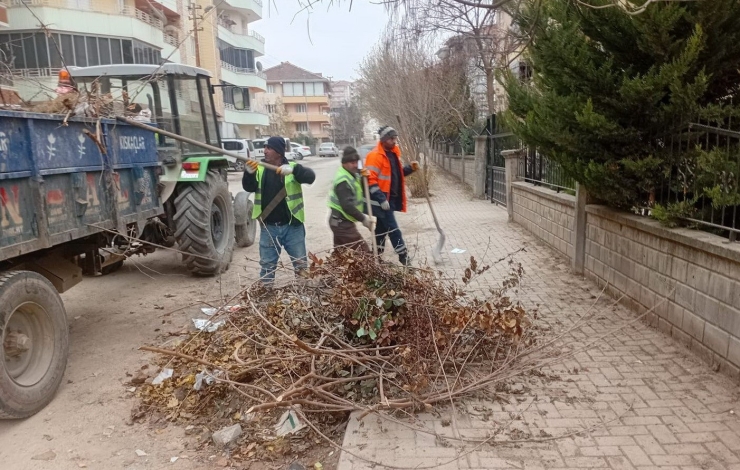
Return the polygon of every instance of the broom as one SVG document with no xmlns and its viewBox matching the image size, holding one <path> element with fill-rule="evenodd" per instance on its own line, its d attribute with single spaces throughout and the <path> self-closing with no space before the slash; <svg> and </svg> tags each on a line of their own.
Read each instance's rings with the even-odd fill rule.
<svg viewBox="0 0 740 470">
<path fill-rule="evenodd" d="M 446 240 L 446 237 L 440 225 L 433 207 L 429 194 L 429 185 L 426 176 L 426 171 L 427 161 L 423 153 L 420 153 L 419 156 L 424 159 L 425 168 L 422 170 L 424 182 L 424 189 L 426 200 L 433 218 L 434 223 L 439 234 L 439 237 L 436 245 L 432 249 L 432 257 L 435 264 L 440 264 L 443 262 L 441 252 Z M 396 116 L 400 129 L 401 125 L 401 119 L 399 115 Z"/>
</svg>

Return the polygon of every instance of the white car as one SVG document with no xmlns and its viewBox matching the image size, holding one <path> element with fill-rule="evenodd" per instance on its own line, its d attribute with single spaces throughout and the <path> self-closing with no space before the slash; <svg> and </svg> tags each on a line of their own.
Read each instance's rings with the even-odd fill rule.
<svg viewBox="0 0 740 470">
<path fill-rule="evenodd" d="M 299 154 L 303 157 L 307 157 L 312 155 L 312 151 L 311 151 L 310 147 L 296 143 L 297 142 L 291 142 L 291 147 L 293 151 Z"/>
<path fill-rule="evenodd" d="M 254 151 L 254 147 L 251 140 L 247 139 L 224 138 L 222 141 L 222 147 L 223 149 L 239 155 L 245 158 L 251 158 Z M 244 172 L 244 162 L 233 157 L 227 156 L 225 157 L 229 162 L 229 168 L 240 172 Z"/>
<path fill-rule="evenodd" d="M 262 139 L 254 139 L 252 143 L 254 150 L 253 154 L 255 159 L 260 159 L 260 160 L 264 158 L 264 148 L 266 144 L 268 139 L 260 138 Z M 288 160 L 301 160 L 304 156 L 293 149 L 293 145 L 289 138 L 284 138 L 286 145 L 286 155 L 285 155 Z"/>
<path fill-rule="evenodd" d="M 337 157 L 340 155 L 340 151 L 336 145 L 332 142 L 326 142 L 321 144 L 319 148 L 318 153 L 320 157 Z"/>
</svg>

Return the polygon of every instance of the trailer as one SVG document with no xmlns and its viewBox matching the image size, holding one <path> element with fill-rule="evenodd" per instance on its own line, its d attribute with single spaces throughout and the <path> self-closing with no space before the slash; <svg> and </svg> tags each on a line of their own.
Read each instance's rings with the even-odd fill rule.
<svg viewBox="0 0 740 470">
<path fill-rule="evenodd" d="M 256 226 L 251 217 L 250 195 L 242 192 L 233 197 L 228 189 L 226 177 L 229 162 L 221 154 L 204 152 L 201 148 L 107 118 L 86 118 L 0 110 L 0 351 L 0 418 L 22 418 L 34 414 L 51 401 L 64 375 L 68 350 L 67 315 L 60 294 L 81 282 L 83 274 L 98 275 L 114 271 L 130 256 L 172 246 L 181 253 L 186 269 L 196 276 L 216 275 L 228 268 L 235 244 L 249 247 L 254 241 Z M 107 113 L 130 113 L 132 109 L 146 109 L 149 126 L 220 147 L 220 138 L 209 71 L 179 64 L 154 65 L 115 65 L 69 69 L 79 93 L 74 107 L 80 115 L 100 111 L 95 103 L 106 103 Z"/>
</svg>

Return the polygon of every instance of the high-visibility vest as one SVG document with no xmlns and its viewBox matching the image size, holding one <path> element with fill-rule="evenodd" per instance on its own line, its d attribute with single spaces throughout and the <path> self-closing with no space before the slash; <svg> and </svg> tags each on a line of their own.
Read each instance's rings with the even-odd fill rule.
<svg viewBox="0 0 740 470">
<path fill-rule="evenodd" d="M 293 216 L 303 224 L 305 220 L 304 204 L 301 184 L 296 181 L 294 175 L 286 175 L 284 183 L 286 190 L 286 200 L 289 210 Z M 257 219 L 262 214 L 262 204 L 261 193 L 262 189 L 261 182 L 265 170 L 263 166 L 259 166 L 257 170 L 257 180 L 258 184 L 255 196 L 254 205 L 252 215 L 253 219 Z M 288 162 L 293 167 L 295 168 L 296 162 Z"/>
<path fill-rule="evenodd" d="M 391 164 L 390 160 L 387 156 L 385 150 L 379 141 L 377 146 L 367 154 L 364 166 L 369 172 L 368 182 L 370 186 L 370 190 L 371 194 L 377 191 L 381 191 L 385 194 L 386 199 L 390 199 L 391 181 Z M 401 212 L 406 212 L 406 207 L 407 203 L 405 189 L 405 179 L 403 171 L 403 165 L 401 161 L 401 154 L 400 149 L 397 145 L 392 151 L 398 157 L 398 162 L 401 191 L 402 205 Z M 379 205 L 376 201 L 372 201 L 372 205 Z"/>
<path fill-rule="evenodd" d="M 363 187 L 358 177 L 348 171 L 344 167 L 340 167 L 335 176 L 329 196 L 328 207 L 339 211 L 348 221 L 356 222 L 357 220 L 346 213 L 342 208 L 339 199 L 336 194 L 336 187 L 343 182 L 347 182 L 355 191 L 356 201 L 355 207 L 362 213 L 364 208 L 363 197 Z"/>
</svg>

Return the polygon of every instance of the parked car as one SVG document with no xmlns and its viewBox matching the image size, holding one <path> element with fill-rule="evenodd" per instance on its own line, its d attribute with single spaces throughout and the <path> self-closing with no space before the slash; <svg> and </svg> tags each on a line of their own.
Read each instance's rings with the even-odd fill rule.
<svg viewBox="0 0 740 470">
<path fill-rule="evenodd" d="M 307 157 L 312 155 L 312 152 L 310 147 L 294 142 L 291 142 L 291 146 L 293 151 L 300 154 L 303 157 Z"/>
<path fill-rule="evenodd" d="M 236 153 L 246 158 L 253 158 L 254 148 L 252 141 L 248 139 L 222 139 L 222 149 Z M 225 158 L 229 161 L 229 169 L 236 171 L 243 172 L 244 170 L 244 162 L 240 161 L 233 157 L 226 156 Z"/>
<path fill-rule="evenodd" d="M 264 158 L 264 148 L 266 144 L 268 139 L 264 138 L 254 139 L 252 143 L 254 147 L 254 158 L 260 160 Z M 293 146 L 289 138 L 284 138 L 286 145 L 286 158 L 289 160 L 301 160 L 304 156 L 292 150 Z"/>
<path fill-rule="evenodd" d="M 321 144 L 319 148 L 318 153 L 320 157 L 337 157 L 340 155 L 340 151 L 336 145 L 332 142 L 326 142 Z"/>
<path fill-rule="evenodd" d="M 260 159 L 264 158 L 264 147 L 268 139 L 261 138 L 259 139 L 254 139 L 252 142 L 254 149 L 254 153 L 253 155 L 255 159 Z"/>
</svg>

